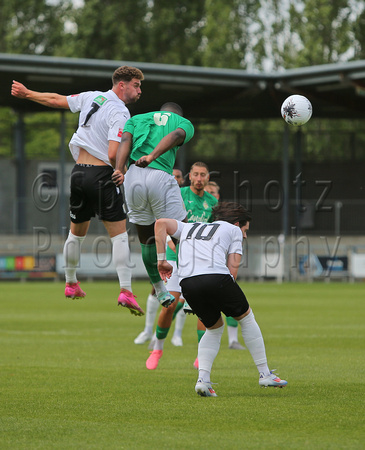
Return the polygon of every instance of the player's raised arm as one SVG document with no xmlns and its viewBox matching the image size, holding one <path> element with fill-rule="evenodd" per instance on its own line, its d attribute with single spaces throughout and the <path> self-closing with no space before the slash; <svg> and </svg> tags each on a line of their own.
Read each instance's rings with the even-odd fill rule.
<svg viewBox="0 0 365 450">
<path fill-rule="evenodd" d="M 184 141 L 186 136 L 186 132 L 181 128 L 177 128 L 177 129 L 171 132 L 164 137 L 150 154 L 142 157 L 134 164 L 139 167 L 147 167 L 150 163 L 169 150 L 179 145 L 182 145 Z"/>
<path fill-rule="evenodd" d="M 11 95 L 21 99 L 27 99 L 48 107 L 57 108 L 69 109 L 69 107 L 66 96 L 55 93 L 46 93 L 41 92 L 33 91 L 27 88 L 21 83 L 14 80 L 12 84 L 11 91 Z"/>
</svg>

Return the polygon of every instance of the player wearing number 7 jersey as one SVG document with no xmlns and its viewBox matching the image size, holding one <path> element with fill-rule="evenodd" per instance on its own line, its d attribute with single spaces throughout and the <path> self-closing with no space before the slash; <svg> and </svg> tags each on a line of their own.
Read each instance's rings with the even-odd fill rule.
<svg viewBox="0 0 365 450">
<path fill-rule="evenodd" d="M 79 113 L 79 125 L 69 144 L 70 150 L 76 163 L 71 174 L 70 217 L 71 221 L 69 234 L 64 246 L 65 274 L 66 281 L 65 294 L 66 298 L 76 299 L 85 297 L 85 293 L 79 285 L 76 274 L 80 259 L 81 247 L 89 228 L 91 218 L 97 215 L 104 225 L 111 239 L 113 260 L 119 278 L 120 292 L 117 304 L 128 308 L 133 315 L 144 315 L 132 292 L 131 281 L 130 253 L 126 225 L 126 217 L 123 207 L 123 195 L 111 181 L 117 150 L 121 140 L 123 128 L 130 115 L 127 105 L 135 102 L 141 97 L 141 83 L 144 78 L 143 73 L 135 67 L 123 66 L 116 69 L 112 76 L 112 88 L 106 92 L 96 91 L 88 91 L 68 96 L 52 93 L 32 91 L 17 81 L 13 81 L 11 92 L 13 96 L 33 101 L 47 107 L 68 109 L 75 113 Z"/>
<path fill-rule="evenodd" d="M 183 113 L 181 107 L 175 103 L 171 102 L 164 104 L 159 111 L 134 116 L 126 123 L 117 157 L 116 169 L 112 178 L 117 187 L 124 183 L 129 218 L 130 222 L 135 224 L 142 250 L 142 258 L 150 279 L 155 289 L 158 300 L 162 306 L 167 307 L 176 299 L 169 293 L 160 277 L 157 267 L 157 259 L 154 235 L 154 224 L 157 219 L 165 217 L 185 221 L 187 215 L 178 184 L 172 174 L 177 152 L 180 146 L 187 142 L 193 137 L 194 128 L 190 121 L 182 117 Z M 128 164 L 128 169 L 124 180 L 123 169 Z"/>
<path fill-rule="evenodd" d="M 158 268 L 162 279 L 166 280 L 172 274 L 172 268 L 166 260 L 165 244 L 167 234 L 180 240 L 178 257 L 179 265 L 178 274 L 181 279 L 180 283 L 184 297 L 207 329 L 198 346 L 199 374 L 195 389 L 200 396 L 217 396 L 211 385 L 210 374 L 214 360 L 218 353 L 224 328 L 221 312 L 236 319 L 241 326 L 243 339 L 259 371 L 259 384 L 263 386 L 284 387 L 287 383 L 268 369 L 265 347 L 262 335 L 253 313 L 243 292 L 235 281 L 242 253 L 242 243 L 247 234 L 251 218 L 246 209 L 237 203 L 223 202 L 213 208 L 213 223 L 183 223 L 176 220 L 162 219 L 156 222 L 155 231 L 158 259 Z"/>
</svg>

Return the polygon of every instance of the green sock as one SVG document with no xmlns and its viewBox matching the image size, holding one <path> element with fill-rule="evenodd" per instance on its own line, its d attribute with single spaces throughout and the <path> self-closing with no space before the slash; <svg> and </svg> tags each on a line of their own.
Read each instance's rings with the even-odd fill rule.
<svg viewBox="0 0 365 450">
<path fill-rule="evenodd" d="M 226 320 L 227 326 L 236 327 L 238 326 L 238 322 L 233 318 L 229 316 L 230 317 L 226 317 Z"/>
<path fill-rule="evenodd" d="M 156 328 L 156 335 L 157 339 L 165 339 L 169 331 L 170 327 L 166 328 L 162 328 L 157 325 Z"/>
<path fill-rule="evenodd" d="M 198 344 L 205 333 L 205 330 L 197 330 L 198 340 Z"/>
<path fill-rule="evenodd" d="M 173 315 L 173 320 L 174 320 L 178 312 L 182 309 L 183 305 L 183 303 L 182 302 L 178 302 L 174 312 Z"/>
<path fill-rule="evenodd" d="M 141 244 L 142 254 L 142 259 L 149 277 L 152 283 L 156 283 L 162 280 L 161 279 L 157 267 L 157 253 L 155 244 Z"/>
</svg>

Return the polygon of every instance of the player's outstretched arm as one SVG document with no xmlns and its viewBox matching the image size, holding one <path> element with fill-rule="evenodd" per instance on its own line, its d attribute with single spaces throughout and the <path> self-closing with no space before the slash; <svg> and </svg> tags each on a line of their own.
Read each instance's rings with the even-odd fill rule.
<svg viewBox="0 0 365 450">
<path fill-rule="evenodd" d="M 25 99 L 30 100 L 48 107 L 57 108 L 70 109 L 67 101 L 67 97 L 59 94 L 53 93 L 44 93 L 30 90 L 21 83 L 14 80 L 12 84 L 11 91 L 11 95 L 21 99 Z"/>
<path fill-rule="evenodd" d="M 150 154 L 142 157 L 134 164 L 139 167 L 147 167 L 150 163 L 169 150 L 181 144 L 185 141 L 186 133 L 182 128 L 178 128 L 171 132 L 164 137 Z"/>
</svg>

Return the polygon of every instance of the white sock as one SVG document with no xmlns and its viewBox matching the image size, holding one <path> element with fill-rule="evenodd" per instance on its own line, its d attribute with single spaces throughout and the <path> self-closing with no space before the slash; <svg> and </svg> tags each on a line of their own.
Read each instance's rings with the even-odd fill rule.
<svg viewBox="0 0 365 450">
<path fill-rule="evenodd" d="M 128 290 L 132 292 L 131 281 L 131 272 L 130 251 L 127 232 L 125 232 L 111 238 L 112 246 L 112 257 L 115 268 L 118 276 L 120 287 Z"/>
<path fill-rule="evenodd" d="M 249 314 L 239 321 L 242 330 L 242 334 L 245 344 L 249 351 L 259 371 L 264 373 L 264 376 L 271 374 L 268 367 L 264 342 L 261 331 L 255 319 L 252 309 Z"/>
<path fill-rule="evenodd" d="M 234 327 L 227 325 L 227 328 L 229 345 L 233 343 L 234 342 L 238 342 L 238 327 Z"/>
<path fill-rule="evenodd" d="M 200 341 L 198 347 L 199 374 L 199 378 L 204 377 L 203 381 L 210 382 L 210 376 L 207 380 L 207 373 L 210 374 L 212 367 L 214 361 L 218 353 L 220 346 L 221 339 L 224 329 L 224 325 L 220 327 L 215 329 L 207 329 Z"/>
<path fill-rule="evenodd" d="M 147 334 L 152 335 L 153 327 L 158 309 L 160 305 L 159 301 L 157 299 L 155 295 L 149 294 L 146 304 L 145 326 L 144 330 Z"/>
<path fill-rule="evenodd" d="M 198 378 L 202 380 L 202 381 L 206 383 L 210 383 L 210 372 L 208 372 L 202 369 L 199 369 L 199 373 Z"/>
<path fill-rule="evenodd" d="M 174 336 L 182 338 L 182 331 L 183 330 L 187 315 L 184 312 L 182 307 L 177 314 L 175 318 L 175 325 Z"/>
<path fill-rule="evenodd" d="M 76 270 L 79 266 L 81 250 L 81 246 L 86 236 L 81 237 L 73 235 L 70 230 L 67 240 L 64 245 L 63 252 L 64 261 L 65 269 L 65 277 L 66 283 L 77 283 Z"/>
<path fill-rule="evenodd" d="M 161 293 L 167 292 L 167 290 L 165 286 L 165 284 L 162 280 L 160 281 L 152 284 L 155 289 L 156 297 Z"/>
<path fill-rule="evenodd" d="M 165 338 L 163 339 L 156 339 L 154 346 L 154 350 L 163 350 L 165 339 Z"/>
</svg>

